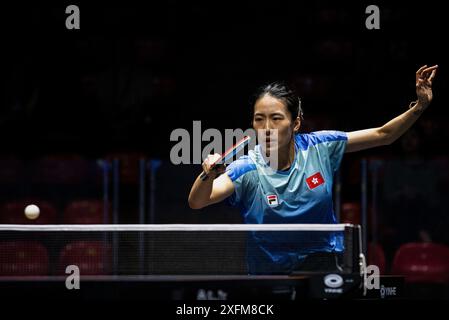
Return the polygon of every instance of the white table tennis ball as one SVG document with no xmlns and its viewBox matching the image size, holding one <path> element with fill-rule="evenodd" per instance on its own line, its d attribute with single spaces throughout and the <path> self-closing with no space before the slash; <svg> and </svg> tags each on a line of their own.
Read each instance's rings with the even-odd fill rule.
<svg viewBox="0 0 449 320">
<path fill-rule="evenodd" d="M 40 213 L 40 211 L 39 207 L 33 204 L 29 205 L 25 208 L 25 214 L 27 218 L 33 220 L 38 218 Z"/>
</svg>

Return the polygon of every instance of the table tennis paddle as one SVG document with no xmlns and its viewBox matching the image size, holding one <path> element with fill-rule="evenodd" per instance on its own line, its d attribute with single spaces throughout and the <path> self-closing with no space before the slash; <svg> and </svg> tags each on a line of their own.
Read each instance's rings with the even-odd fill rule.
<svg viewBox="0 0 449 320">
<path fill-rule="evenodd" d="M 249 136 L 245 136 L 244 138 L 239 141 L 225 152 L 216 160 L 212 163 L 210 168 L 211 170 L 217 165 L 221 164 L 225 164 L 228 160 L 232 158 L 241 150 L 248 144 L 251 139 Z M 204 181 L 208 178 L 208 175 L 203 171 L 201 175 L 200 176 L 201 180 Z"/>
</svg>

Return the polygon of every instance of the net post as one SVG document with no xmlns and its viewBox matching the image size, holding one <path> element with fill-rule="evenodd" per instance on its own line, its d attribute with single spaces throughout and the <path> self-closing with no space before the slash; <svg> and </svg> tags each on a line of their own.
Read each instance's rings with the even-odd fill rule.
<svg viewBox="0 0 449 320">
<path fill-rule="evenodd" d="M 343 256 L 343 270 L 345 274 L 354 273 L 360 273 L 359 257 L 360 259 L 361 248 L 360 225 L 349 225 L 345 226 L 344 233 L 344 243 L 345 253 Z"/>
</svg>

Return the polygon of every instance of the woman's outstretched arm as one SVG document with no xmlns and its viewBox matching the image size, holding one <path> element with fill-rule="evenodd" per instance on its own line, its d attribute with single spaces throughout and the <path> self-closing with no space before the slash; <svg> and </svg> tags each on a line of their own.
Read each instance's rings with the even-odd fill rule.
<svg viewBox="0 0 449 320">
<path fill-rule="evenodd" d="M 347 133 L 348 139 L 346 150 L 346 152 L 353 152 L 371 148 L 373 147 L 390 144 L 396 140 L 410 128 L 432 101 L 433 96 L 432 91 L 432 83 L 436 73 L 438 66 L 427 67 L 426 64 L 416 72 L 416 91 L 418 100 L 411 105 L 409 110 L 388 122 L 381 127 L 355 131 Z"/>
</svg>

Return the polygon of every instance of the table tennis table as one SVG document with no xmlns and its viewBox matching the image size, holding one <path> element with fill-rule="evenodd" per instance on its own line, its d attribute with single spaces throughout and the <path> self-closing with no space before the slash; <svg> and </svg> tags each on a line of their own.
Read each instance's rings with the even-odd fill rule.
<svg viewBox="0 0 449 320">
<path fill-rule="evenodd" d="M 231 300 L 235 301 L 264 300 L 274 301 L 308 299 L 332 299 L 345 298 L 354 299 L 368 297 L 381 299 L 380 290 L 369 290 L 369 295 L 363 294 L 363 281 L 360 274 L 333 274 L 311 273 L 296 275 L 156 275 L 134 276 L 80 276 L 79 289 L 67 289 L 65 276 L 25 277 L 0 277 L 0 299 L 12 299 L 30 295 L 39 299 L 66 300 L 162 300 L 166 301 L 187 300 Z M 403 283 L 403 277 L 381 277 L 381 284 L 383 288 L 395 287 L 394 297 L 399 297 Z"/>
</svg>

